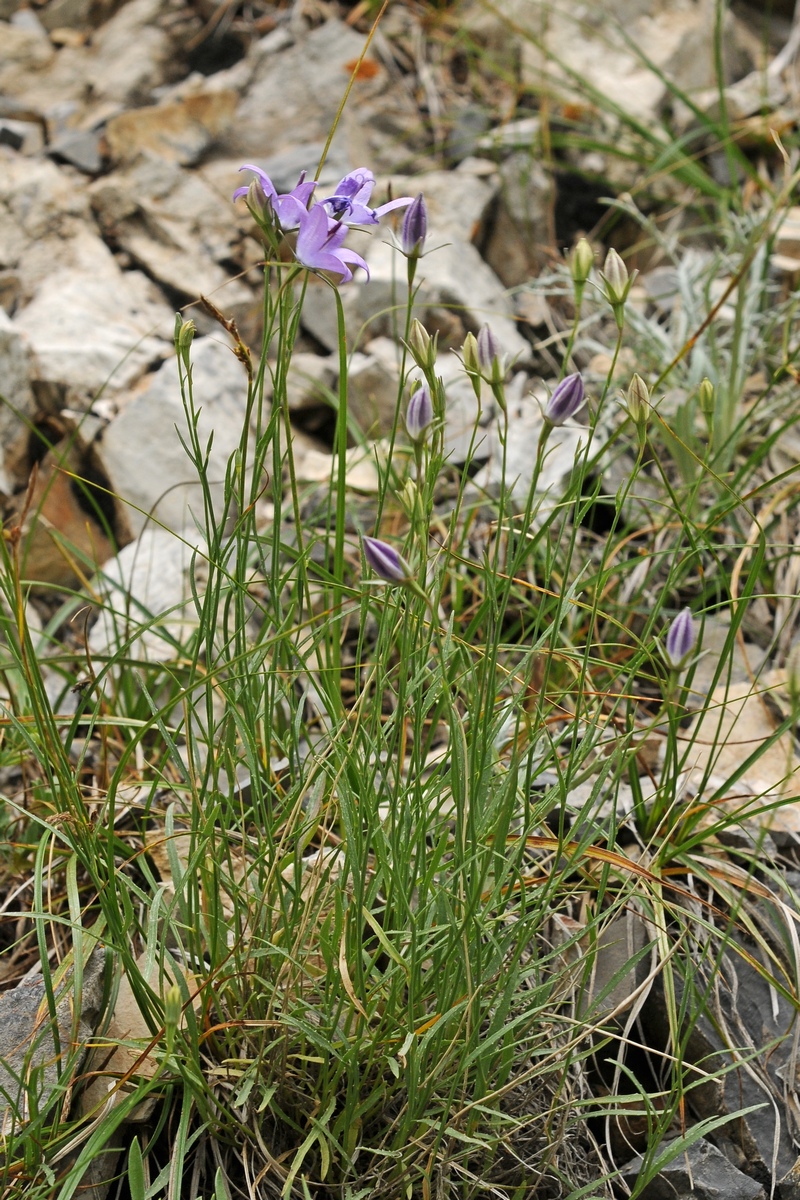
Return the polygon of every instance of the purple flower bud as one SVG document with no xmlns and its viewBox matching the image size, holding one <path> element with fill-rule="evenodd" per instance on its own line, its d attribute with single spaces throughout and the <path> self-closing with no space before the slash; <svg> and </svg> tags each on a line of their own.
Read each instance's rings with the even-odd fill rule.
<svg viewBox="0 0 800 1200">
<path fill-rule="evenodd" d="M 418 258 L 422 252 L 427 233 L 427 211 L 423 195 L 420 192 L 407 209 L 403 220 L 401 232 L 401 244 L 403 253 L 408 257 Z"/>
<path fill-rule="evenodd" d="M 379 577 L 390 583 L 406 583 L 411 579 L 412 573 L 409 565 L 392 546 L 378 539 L 362 536 L 362 543 L 366 562 Z"/>
<path fill-rule="evenodd" d="M 673 668 L 678 668 L 692 651 L 697 639 L 697 630 L 690 610 L 687 606 L 672 622 L 667 633 L 665 641 L 665 650 L 668 661 Z"/>
<path fill-rule="evenodd" d="M 545 408 L 544 419 L 554 426 L 561 426 L 582 408 L 584 401 L 584 385 L 580 373 L 573 373 L 562 380 L 556 387 Z"/>
<path fill-rule="evenodd" d="M 408 403 L 405 420 L 407 432 L 412 441 L 416 442 L 423 439 L 427 430 L 434 418 L 433 404 L 429 388 L 424 382 L 412 395 Z"/>
<path fill-rule="evenodd" d="M 494 362 L 499 362 L 502 354 L 500 344 L 488 325 L 484 324 L 477 336 L 478 359 L 482 375 L 492 377 Z"/>
</svg>

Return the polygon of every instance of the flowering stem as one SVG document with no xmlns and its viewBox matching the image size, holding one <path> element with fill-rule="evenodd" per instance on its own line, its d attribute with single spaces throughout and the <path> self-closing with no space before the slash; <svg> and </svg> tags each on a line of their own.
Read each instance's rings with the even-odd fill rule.
<svg viewBox="0 0 800 1200">
<path fill-rule="evenodd" d="M 336 501 L 333 564 L 333 575 L 334 581 L 332 598 L 333 618 L 331 625 L 331 683 L 329 691 L 337 708 L 342 709 L 340 686 L 342 625 L 342 609 L 344 585 L 344 544 L 346 513 L 346 457 L 348 428 L 347 355 L 346 327 L 342 302 L 338 289 L 333 287 L 337 316 L 339 356 L 339 388 L 335 440 L 336 472 Z"/>
</svg>

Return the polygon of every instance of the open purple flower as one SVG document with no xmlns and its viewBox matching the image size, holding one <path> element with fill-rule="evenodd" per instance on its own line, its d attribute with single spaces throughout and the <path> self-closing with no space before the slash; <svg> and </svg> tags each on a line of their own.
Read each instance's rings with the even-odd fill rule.
<svg viewBox="0 0 800 1200">
<path fill-rule="evenodd" d="M 398 552 L 389 544 L 378 539 L 362 536 L 362 543 L 366 562 L 379 577 L 390 583 L 407 583 L 412 576 L 411 568 Z"/>
<path fill-rule="evenodd" d="M 252 171 L 256 177 L 249 186 L 239 187 L 233 194 L 234 201 L 243 196 L 247 197 L 253 208 L 254 191 L 258 202 L 257 207 L 264 210 L 257 214 L 269 221 L 271 213 L 281 230 L 286 231 L 297 229 L 308 206 L 312 193 L 317 185 L 315 181 L 305 181 L 305 171 L 301 173 L 298 183 L 289 193 L 279 194 L 267 174 L 260 168 L 254 165 L 248 164 L 241 167 L 240 171 Z"/>
<path fill-rule="evenodd" d="M 584 403 L 584 385 L 580 373 L 574 373 L 564 378 L 556 387 L 545 407 L 544 417 L 552 426 L 561 426 L 570 418 L 576 415 Z"/>
<path fill-rule="evenodd" d="M 359 168 L 344 177 L 337 185 L 334 194 L 321 202 L 334 221 L 357 225 L 376 225 L 383 214 L 412 204 L 412 197 L 402 197 L 375 208 L 371 207 L 369 203 L 375 184 L 375 178 L 372 172 L 365 168 Z"/>
<path fill-rule="evenodd" d="M 671 623 L 665 641 L 665 652 L 670 665 L 675 669 L 679 668 L 694 648 L 697 638 L 697 630 L 690 609 L 686 606 Z"/>
<path fill-rule="evenodd" d="M 309 270 L 329 272 L 341 276 L 341 283 L 348 282 L 354 277 L 348 264 L 363 268 L 369 279 L 369 268 L 363 258 L 355 252 L 342 246 L 349 228 L 344 224 L 330 221 L 323 204 L 317 204 L 309 211 L 303 211 L 300 218 L 295 251 L 296 260 Z"/>
</svg>

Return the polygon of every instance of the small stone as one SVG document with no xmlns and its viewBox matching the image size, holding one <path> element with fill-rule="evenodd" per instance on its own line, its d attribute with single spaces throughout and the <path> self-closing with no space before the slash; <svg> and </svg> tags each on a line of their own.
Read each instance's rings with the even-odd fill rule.
<svg viewBox="0 0 800 1200">
<path fill-rule="evenodd" d="M 4 1134 L 21 1127 L 28 1119 L 31 1107 L 27 1094 L 28 1087 L 36 1088 L 37 1106 L 41 1109 L 58 1080 L 58 1068 L 55 1061 L 56 1051 L 44 983 L 37 980 L 23 983 L 0 996 L 0 1128 Z M 71 974 L 57 992 L 56 1011 L 62 1066 L 71 1060 L 72 1075 L 77 1074 L 86 1052 L 86 1044 L 96 1029 L 102 1011 L 105 950 L 99 946 L 91 955 L 83 970 L 82 987 L 78 1003 L 77 1040 L 73 1042 L 73 1005 L 75 1001 Z"/>
<path fill-rule="evenodd" d="M 711 1143 L 702 1138 L 685 1148 L 676 1146 L 675 1156 L 645 1187 L 639 1194 L 646 1200 L 675 1200 L 682 1197 L 692 1197 L 696 1200 L 766 1200 L 765 1190 L 756 1180 L 740 1171 Z M 633 1186 L 642 1168 L 643 1160 L 637 1156 L 622 1169 L 623 1178 L 628 1186 Z M 660 1148 L 663 1153 L 665 1145 Z"/>
<path fill-rule="evenodd" d="M 41 122 L 30 120 L 17 120 L 8 118 L 0 121 L 0 144 L 9 146 L 12 150 L 16 150 L 27 156 L 39 153 L 44 148 L 44 130 Z"/>
<path fill-rule="evenodd" d="M 97 131 L 67 130 L 56 136 L 49 146 L 47 152 L 50 157 L 57 161 L 68 162 L 84 173 L 91 175 L 98 174 L 102 168 L 103 163 L 101 134 Z"/>
<path fill-rule="evenodd" d="M 199 617 L 194 603 L 191 577 L 194 572 L 195 586 L 201 589 L 205 578 L 204 544 L 195 530 L 187 534 L 191 541 L 186 541 L 168 530 L 158 529 L 151 526 L 117 555 L 94 581 L 93 590 L 104 598 L 104 604 L 88 639 L 92 655 L 98 657 L 113 654 L 124 644 L 126 656 L 154 662 L 166 661 L 180 656 L 180 649 L 199 627 Z"/>
<path fill-rule="evenodd" d="M 24 333 L 35 357 L 32 379 L 62 384 L 73 390 L 76 397 L 94 395 L 104 389 L 117 390 L 130 384 L 153 362 L 163 358 L 171 341 L 174 318 L 170 309 L 158 295 L 153 284 L 137 271 L 122 272 L 104 242 L 87 232 L 75 240 L 76 265 L 64 268 L 55 265 L 37 289 L 32 301 L 14 317 L 14 326 Z"/>
</svg>

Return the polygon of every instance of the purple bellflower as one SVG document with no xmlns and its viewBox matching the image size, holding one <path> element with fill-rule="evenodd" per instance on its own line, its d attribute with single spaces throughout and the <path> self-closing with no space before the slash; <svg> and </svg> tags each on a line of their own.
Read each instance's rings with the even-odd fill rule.
<svg viewBox="0 0 800 1200">
<path fill-rule="evenodd" d="M 694 648 L 697 638 L 697 631 L 690 608 L 686 607 L 678 615 L 671 624 L 668 630 L 665 641 L 665 650 L 670 666 L 675 669 L 679 668 Z"/>
<path fill-rule="evenodd" d="M 372 209 L 369 202 L 375 185 L 375 178 L 372 172 L 365 168 L 359 168 L 344 177 L 337 185 L 334 194 L 321 202 L 333 220 L 349 225 L 375 225 L 384 214 L 412 203 L 412 197 L 402 197 Z"/>
<path fill-rule="evenodd" d="M 378 576 L 387 582 L 399 584 L 407 583 L 412 577 L 411 568 L 398 552 L 389 544 L 378 539 L 362 536 L 362 543 L 366 562 Z"/>
<path fill-rule="evenodd" d="M 429 427 L 434 419 L 434 412 L 432 400 L 428 385 L 423 383 L 410 397 L 405 416 L 406 429 L 412 441 L 419 442 L 424 438 Z"/>
<path fill-rule="evenodd" d="M 281 230 L 285 232 L 299 228 L 303 213 L 307 211 L 308 205 L 313 192 L 317 185 L 315 181 L 305 181 L 306 171 L 302 171 L 297 184 L 289 193 L 279 194 L 269 177 L 262 169 L 254 165 L 248 164 L 241 167 L 240 171 L 252 171 L 256 178 L 250 186 L 239 187 L 233 194 L 234 201 L 243 196 L 251 199 L 253 183 L 263 194 L 263 200 L 260 205 L 265 210 L 262 215 L 268 220 L 271 213 Z"/>
<path fill-rule="evenodd" d="M 309 211 L 303 211 L 300 218 L 295 251 L 296 260 L 308 270 L 325 271 L 341 276 L 340 283 L 349 282 L 354 276 L 348 264 L 363 268 L 369 279 L 369 269 L 364 259 L 355 252 L 342 246 L 349 228 L 343 223 L 329 221 L 324 204 L 317 204 Z"/>
<path fill-rule="evenodd" d="M 579 373 L 574 373 L 564 378 L 556 387 L 545 407 L 544 417 L 549 424 L 555 426 L 561 426 L 570 418 L 575 416 L 583 405 L 585 396 L 583 380 Z"/>
</svg>

